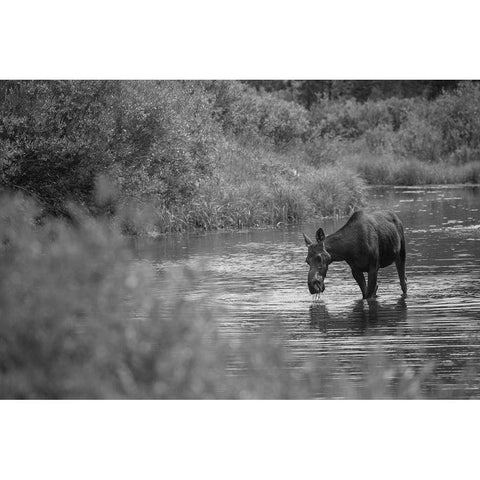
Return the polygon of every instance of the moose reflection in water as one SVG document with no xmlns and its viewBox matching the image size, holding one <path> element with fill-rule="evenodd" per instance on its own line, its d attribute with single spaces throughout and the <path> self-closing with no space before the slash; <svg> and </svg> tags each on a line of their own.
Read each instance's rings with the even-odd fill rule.
<svg viewBox="0 0 480 480">
<path fill-rule="evenodd" d="M 321 227 L 316 231 L 316 244 L 304 234 L 305 242 L 308 248 L 308 254 L 306 260 L 310 267 L 308 275 L 308 287 L 311 294 L 318 294 L 325 290 L 324 280 L 330 263 L 340 261 L 344 261 L 350 266 L 352 273 L 360 288 L 364 299 L 375 298 L 378 286 L 377 281 L 378 270 L 390 265 L 395 261 L 403 294 L 407 295 L 407 286 L 405 272 L 406 249 L 403 225 L 397 215 L 391 211 L 367 213 L 362 211 L 357 211 L 350 218 L 344 226 L 334 233 L 326 237 Z M 365 281 L 364 272 L 368 272 L 368 286 Z"/>
<path fill-rule="evenodd" d="M 331 328 L 339 329 L 343 328 L 348 331 L 359 331 L 363 334 L 378 326 L 389 328 L 392 324 L 399 324 L 407 319 L 407 305 L 404 296 L 401 296 L 396 303 L 392 305 L 379 303 L 376 299 L 370 299 L 366 302 L 362 299 L 355 302 L 351 311 L 345 315 L 345 312 L 337 313 L 330 313 L 326 304 L 321 301 L 315 301 L 310 306 L 310 327 L 326 332 Z"/>
</svg>

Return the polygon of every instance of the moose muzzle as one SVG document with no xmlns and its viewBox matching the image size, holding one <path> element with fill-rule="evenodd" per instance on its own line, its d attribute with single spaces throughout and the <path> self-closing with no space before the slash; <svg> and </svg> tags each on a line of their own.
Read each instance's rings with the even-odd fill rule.
<svg viewBox="0 0 480 480">
<path fill-rule="evenodd" d="M 312 295 L 315 294 L 321 293 L 325 290 L 324 279 L 318 272 L 312 272 L 314 273 L 309 273 L 308 278 L 308 286 L 309 290 Z"/>
</svg>

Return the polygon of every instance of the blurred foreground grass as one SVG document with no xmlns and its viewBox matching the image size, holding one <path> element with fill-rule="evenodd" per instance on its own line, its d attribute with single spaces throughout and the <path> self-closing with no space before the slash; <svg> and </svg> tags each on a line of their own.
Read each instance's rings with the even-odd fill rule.
<svg viewBox="0 0 480 480">
<path fill-rule="evenodd" d="M 364 361 L 360 380 L 353 383 L 334 358 L 292 366 L 291 359 L 281 340 L 281 325 L 272 325 L 257 335 L 232 342 L 223 336 L 219 324 L 222 310 L 207 299 L 189 299 L 188 291 L 202 280 L 202 273 L 186 268 L 169 270 L 168 289 L 154 295 L 154 272 L 143 263 L 136 262 L 114 222 L 96 219 L 72 209 L 73 224 L 58 219 L 37 221 L 39 210 L 31 200 L 18 196 L 0 198 L 0 398 L 162 398 L 169 399 L 234 398 L 416 398 L 439 394 L 425 388 L 424 383 L 434 371 L 430 364 L 416 371 L 400 361 L 387 360 L 379 349 Z"/>
</svg>

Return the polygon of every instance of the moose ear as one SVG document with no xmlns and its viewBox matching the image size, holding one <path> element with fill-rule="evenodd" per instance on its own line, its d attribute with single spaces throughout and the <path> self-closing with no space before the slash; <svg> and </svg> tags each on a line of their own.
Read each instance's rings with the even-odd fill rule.
<svg viewBox="0 0 480 480">
<path fill-rule="evenodd" d="M 325 236 L 324 232 L 322 228 L 319 228 L 316 233 L 316 237 L 317 243 L 322 243 L 324 241 L 325 237 Z"/>
<path fill-rule="evenodd" d="M 305 242 L 306 246 L 308 247 L 313 244 L 313 243 L 308 236 L 303 233 L 303 235 Z"/>
</svg>

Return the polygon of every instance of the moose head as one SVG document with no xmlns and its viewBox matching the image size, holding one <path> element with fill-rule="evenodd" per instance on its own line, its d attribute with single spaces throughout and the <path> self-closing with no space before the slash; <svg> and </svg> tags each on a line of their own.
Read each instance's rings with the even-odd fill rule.
<svg viewBox="0 0 480 480">
<path fill-rule="evenodd" d="M 328 267 L 331 262 L 331 257 L 325 249 L 324 243 L 325 237 L 323 229 L 319 228 L 316 233 L 316 243 L 312 242 L 307 235 L 303 234 L 306 245 L 308 248 L 308 252 L 306 262 L 310 267 L 308 275 L 308 287 L 311 294 L 317 294 L 323 292 L 325 289 L 324 280 L 328 271 Z"/>
</svg>

